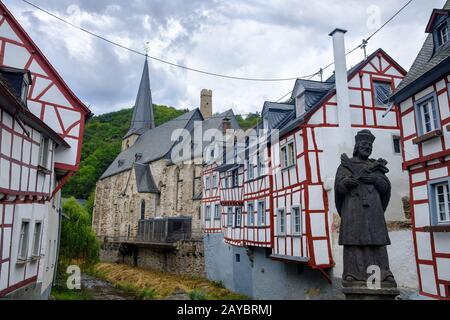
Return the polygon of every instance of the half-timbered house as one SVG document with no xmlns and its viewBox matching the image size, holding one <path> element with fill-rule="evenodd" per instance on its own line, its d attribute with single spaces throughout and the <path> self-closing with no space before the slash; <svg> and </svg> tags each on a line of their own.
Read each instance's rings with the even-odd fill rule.
<svg viewBox="0 0 450 320">
<path fill-rule="evenodd" d="M 85 121 L 90 114 L 89 110 L 72 92 L 32 40 L 8 10 L 4 4 L 0 2 L 0 107 L 1 111 L 0 134 L 0 297 L 25 298 L 45 298 L 49 296 L 56 268 L 59 238 L 60 213 L 60 190 L 72 173 L 78 169 L 81 154 L 82 134 Z"/>
<path fill-rule="evenodd" d="M 385 218 L 390 222 L 407 222 L 403 205 L 404 197 L 409 195 L 407 174 L 402 170 L 402 151 L 400 141 L 400 124 L 397 105 L 388 105 L 386 101 L 395 88 L 402 80 L 407 72 L 380 48 L 347 71 L 345 55 L 344 30 L 337 29 L 332 33 L 335 56 L 335 74 L 325 81 L 297 80 L 289 100 L 283 103 L 266 102 L 263 107 L 262 121 L 256 129 L 268 129 L 270 138 L 262 145 L 257 144 L 256 151 L 250 152 L 251 145 L 247 144 L 243 166 L 222 165 L 226 173 L 222 173 L 219 188 L 226 187 L 226 192 L 219 190 L 220 204 L 231 202 L 236 206 L 222 211 L 223 217 L 223 234 L 217 233 L 215 242 L 208 238 L 205 253 L 207 274 L 214 280 L 221 280 L 231 288 L 259 298 L 307 298 L 310 288 L 320 288 L 322 297 L 334 297 L 333 286 L 327 288 L 327 283 L 333 283 L 341 277 L 342 269 L 341 250 L 336 242 L 339 220 L 334 203 L 334 180 L 342 152 L 352 155 L 355 135 L 360 130 L 369 128 L 376 137 L 373 157 L 385 158 L 389 163 L 392 197 Z M 393 259 L 393 270 L 401 270 L 411 263 L 408 259 L 408 253 L 413 247 L 407 247 L 409 232 L 402 230 L 401 235 L 393 234 L 396 248 L 403 248 L 407 259 Z M 414 287 L 416 279 L 408 273 L 398 272 L 400 286 Z M 235 187 L 230 186 L 234 170 L 239 178 Z M 219 246 L 229 246 L 228 251 Z M 247 141 L 251 140 L 251 132 L 247 137 Z M 276 132 L 278 139 L 272 139 Z M 244 253 L 249 259 L 242 259 Z"/>
<path fill-rule="evenodd" d="M 425 30 L 428 35 L 422 48 L 407 75 L 394 92 L 392 100 L 400 106 L 399 114 L 401 126 L 403 166 L 409 173 L 410 187 L 410 203 L 413 226 L 413 235 L 420 294 L 424 296 L 439 299 L 450 299 L 450 185 L 450 86 L 450 1 L 447 1 L 443 9 L 434 9 Z"/>
</svg>

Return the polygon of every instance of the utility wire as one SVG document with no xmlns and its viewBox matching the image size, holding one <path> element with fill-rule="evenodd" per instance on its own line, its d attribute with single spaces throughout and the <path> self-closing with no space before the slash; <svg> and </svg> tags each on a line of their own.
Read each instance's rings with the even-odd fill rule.
<svg viewBox="0 0 450 320">
<path fill-rule="evenodd" d="M 202 70 L 183 65 L 177 64 L 157 57 L 151 56 L 147 54 L 123 45 L 97 34 L 82 27 L 76 25 L 54 14 L 47 10 L 42 8 L 35 4 L 31 2 L 26 0 L 22 0 L 22 1 L 48 15 L 64 23 L 81 31 L 89 34 L 108 43 L 118 47 L 136 54 L 141 55 L 162 63 L 167 64 L 171 66 L 181 68 L 190 71 L 212 76 L 236 80 L 248 81 L 271 82 L 290 81 L 295 80 L 299 78 L 307 78 L 311 76 L 311 75 L 302 76 L 298 77 L 278 78 L 260 78 L 242 77 L 226 75 Z"/>
<path fill-rule="evenodd" d="M 346 57 L 352 53 L 357 50 L 357 49 L 362 48 L 367 45 L 368 41 L 379 32 L 394 19 L 407 7 L 415 0 L 410 0 L 403 6 L 390 18 L 380 27 L 371 34 L 365 39 L 363 39 L 362 43 L 346 53 Z M 309 80 L 316 75 L 320 74 L 322 72 L 335 64 L 332 62 L 319 70 L 321 70 L 308 79 Z M 293 92 L 293 90 L 292 90 L 277 100 L 276 102 L 278 102 Z"/>
</svg>

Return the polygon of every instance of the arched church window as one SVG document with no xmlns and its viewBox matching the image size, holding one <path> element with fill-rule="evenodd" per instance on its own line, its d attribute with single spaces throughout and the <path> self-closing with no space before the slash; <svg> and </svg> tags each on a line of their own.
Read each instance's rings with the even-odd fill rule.
<svg viewBox="0 0 450 320">
<path fill-rule="evenodd" d="M 141 220 L 144 220 L 145 218 L 145 200 L 142 199 L 141 202 Z"/>
</svg>

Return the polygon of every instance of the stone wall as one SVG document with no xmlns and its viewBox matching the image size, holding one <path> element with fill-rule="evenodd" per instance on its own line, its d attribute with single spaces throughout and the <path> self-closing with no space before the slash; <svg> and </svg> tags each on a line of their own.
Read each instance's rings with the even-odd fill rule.
<svg viewBox="0 0 450 320">
<path fill-rule="evenodd" d="M 149 193 L 141 193 L 137 191 L 136 179 L 134 169 L 128 170 L 97 182 L 93 215 L 93 226 L 98 236 L 134 237 L 137 233 L 138 222 L 141 217 L 141 203 L 145 200 L 145 218 L 188 216 L 192 216 L 192 229 L 201 231 L 200 201 L 192 198 L 201 191 L 201 177 L 202 169 L 201 165 L 191 164 L 173 164 L 167 160 L 162 159 L 149 164 L 155 182 L 161 194 Z"/>
<path fill-rule="evenodd" d="M 152 269 L 179 275 L 192 276 L 205 276 L 204 249 L 203 240 L 192 240 L 188 241 L 180 241 L 172 248 L 141 245 L 128 245 L 127 255 L 122 254 L 124 251 L 119 243 L 103 243 L 101 247 L 100 259 L 104 262 L 121 263 L 125 263 L 133 266 Z"/>
</svg>

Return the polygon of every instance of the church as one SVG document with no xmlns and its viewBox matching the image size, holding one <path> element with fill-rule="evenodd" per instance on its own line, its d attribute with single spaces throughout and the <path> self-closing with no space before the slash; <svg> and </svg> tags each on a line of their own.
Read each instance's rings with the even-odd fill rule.
<svg viewBox="0 0 450 320">
<path fill-rule="evenodd" d="M 97 183 L 93 217 L 93 228 L 101 239 L 118 243 L 136 244 L 138 242 L 152 242 L 157 246 L 159 242 L 173 242 L 171 236 L 183 227 L 183 239 L 188 239 L 196 236 L 201 237 L 201 212 L 200 207 L 202 191 L 201 184 L 203 165 L 202 155 L 204 147 L 195 149 L 191 141 L 192 149 L 200 150 L 189 157 L 182 157 L 182 161 L 174 160 L 172 153 L 183 144 L 188 143 L 182 138 L 181 133 L 191 135 L 200 127 L 202 133 L 210 129 L 223 130 L 224 126 L 238 130 L 239 126 L 232 110 L 213 115 L 211 90 L 202 90 L 200 100 L 201 107 L 192 110 L 159 126 L 155 126 L 148 62 L 146 58 L 129 130 L 123 138 L 122 149 L 120 153 L 103 174 Z M 139 223 L 152 224 L 151 230 L 145 229 L 146 241 L 142 238 L 144 230 L 139 234 Z"/>
</svg>

